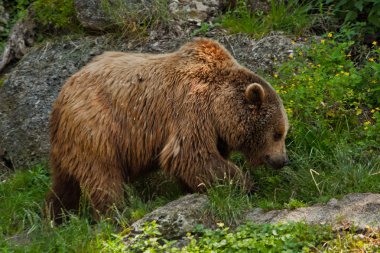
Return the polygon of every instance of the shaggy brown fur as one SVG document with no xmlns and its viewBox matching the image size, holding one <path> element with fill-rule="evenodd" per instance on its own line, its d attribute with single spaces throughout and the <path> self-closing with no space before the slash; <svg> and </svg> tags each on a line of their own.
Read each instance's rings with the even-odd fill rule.
<svg viewBox="0 0 380 253">
<path fill-rule="evenodd" d="M 249 189 L 250 179 L 226 159 L 231 150 L 242 151 L 255 166 L 265 162 L 275 167 L 283 167 L 287 162 L 284 142 L 288 127 L 287 119 L 281 100 L 272 87 L 264 80 L 247 69 L 239 65 L 221 45 L 211 40 L 199 39 L 185 45 L 174 53 L 160 55 L 114 52 L 105 52 L 75 74 L 66 82 L 53 107 L 50 124 L 51 142 L 52 189 L 48 199 L 53 217 L 59 217 L 62 208 L 66 210 L 78 208 L 81 191 L 87 194 L 94 209 L 104 213 L 114 203 L 121 203 L 123 198 L 123 183 L 132 180 L 142 173 L 159 168 L 178 178 L 194 191 L 201 191 L 202 187 L 225 175 L 237 177 Z"/>
</svg>

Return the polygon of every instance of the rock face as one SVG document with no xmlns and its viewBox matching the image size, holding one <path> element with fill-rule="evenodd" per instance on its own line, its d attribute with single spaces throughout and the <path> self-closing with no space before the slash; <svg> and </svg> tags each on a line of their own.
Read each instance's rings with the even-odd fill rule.
<svg viewBox="0 0 380 253">
<path fill-rule="evenodd" d="M 155 220 L 161 226 L 160 231 L 168 238 L 178 238 L 184 235 L 188 231 L 192 231 L 195 225 L 201 223 L 202 217 L 204 215 L 204 211 L 208 201 L 207 197 L 205 195 L 191 194 L 192 195 L 187 195 L 164 206 L 157 209 L 150 213 L 146 215 L 141 219 L 132 224 L 132 226 L 136 232 L 140 231 L 144 224 L 144 223 L 153 221 Z"/>
<path fill-rule="evenodd" d="M 79 21 L 83 27 L 93 30 L 98 30 L 102 31 L 108 28 L 112 25 L 112 21 L 103 9 L 101 4 L 101 0 L 74 0 L 74 5 L 76 10 L 78 22 Z"/>
<path fill-rule="evenodd" d="M 296 43 L 289 38 L 279 33 L 274 33 L 256 41 L 243 34 L 237 35 L 224 36 L 221 41 L 233 55 L 235 57 L 247 67 L 254 70 L 269 71 L 273 70 L 278 65 L 292 57 L 294 50 L 303 44 Z"/>
<path fill-rule="evenodd" d="M 184 23 L 193 23 L 200 26 L 202 22 L 205 22 L 216 16 L 220 10 L 221 4 L 219 0 L 169 0 L 169 10 L 171 15 L 178 21 L 179 21 L 180 25 Z"/>
<path fill-rule="evenodd" d="M 127 19 L 122 22 L 128 22 L 128 15 L 135 18 L 137 14 L 144 18 L 150 15 L 159 15 L 168 11 L 171 26 L 179 25 L 181 26 L 191 24 L 201 25 L 202 22 L 205 22 L 216 16 L 219 12 L 221 4 L 219 0 L 170 0 L 166 2 L 161 0 L 109 0 L 105 2 L 102 0 L 75 0 L 74 5 L 77 13 L 77 17 L 83 27 L 93 30 L 98 30 L 103 31 L 108 29 L 114 25 L 115 22 L 121 22 L 118 18 Z"/>
<path fill-rule="evenodd" d="M 26 56 L 23 59 L 19 64 L 7 77 L 0 89 L 0 149 L 7 153 L 6 159 L 11 161 L 14 167 L 19 168 L 24 168 L 34 164 L 47 160 L 49 151 L 48 120 L 51 106 L 57 95 L 64 80 L 76 71 L 90 59 L 92 54 L 99 53 L 101 45 L 90 39 L 83 39 L 75 41 L 70 40 L 53 44 L 49 43 L 40 48 L 36 48 Z"/>
<path fill-rule="evenodd" d="M 270 224 L 293 222 L 304 222 L 308 224 L 321 224 L 332 225 L 334 229 L 346 228 L 350 226 L 354 226 L 359 229 L 363 229 L 368 225 L 376 228 L 380 228 L 380 194 L 364 193 L 356 193 L 347 195 L 340 200 L 332 199 L 325 205 L 318 205 L 290 210 L 275 210 L 267 212 L 260 208 L 255 208 L 247 212 L 246 216 L 242 220 L 242 224 L 249 221 L 257 224 L 272 223 Z M 144 223 L 156 220 L 157 224 L 161 226 L 161 231 L 165 238 L 169 239 L 178 238 L 185 235 L 187 232 L 191 232 L 197 224 L 202 223 L 207 226 L 207 220 L 205 220 L 206 209 L 209 201 L 205 195 L 200 195 L 195 194 L 185 196 L 158 209 L 147 215 L 132 225 L 135 231 L 140 231 Z"/>
<path fill-rule="evenodd" d="M 15 24 L 10 32 L 6 46 L 0 60 L 0 74 L 3 70 L 10 62 L 21 59 L 27 52 L 34 43 L 36 34 L 35 33 L 36 24 L 33 18 L 32 12 L 29 9 L 25 18 L 20 20 Z"/>
<path fill-rule="evenodd" d="M 368 225 L 374 227 L 380 228 L 380 194 L 364 193 L 355 193 L 344 196 L 341 200 L 332 199 L 325 205 L 316 205 L 308 207 L 300 208 L 293 210 L 277 210 L 266 212 L 259 208 L 257 208 L 248 213 L 245 220 L 254 222 L 255 223 L 273 223 L 296 222 L 305 222 L 309 224 L 328 224 L 333 226 L 333 228 L 338 229 L 342 226 L 346 226 L 353 225 L 359 229 L 363 229 Z"/>
</svg>

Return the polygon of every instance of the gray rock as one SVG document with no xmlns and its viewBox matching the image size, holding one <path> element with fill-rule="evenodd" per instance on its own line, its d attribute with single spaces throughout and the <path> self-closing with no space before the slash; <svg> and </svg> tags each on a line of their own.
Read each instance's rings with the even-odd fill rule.
<svg viewBox="0 0 380 253">
<path fill-rule="evenodd" d="M 75 0 L 74 5 L 77 13 L 77 17 L 83 27 L 93 30 L 98 30 L 103 31 L 108 29 L 119 23 L 126 23 L 140 20 L 146 20 L 146 18 L 161 15 L 166 12 L 170 16 L 164 17 L 170 21 L 170 27 L 181 26 L 187 26 L 191 24 L 201 25 L 202 22 L 208 21 L 217 15 L 219 12 L 221 4 L 219 0 L 170 0 L 165 3 L 164 1 L 156 0 Z"/>
<path fill-rule="evenodd" d="M 178 238 L 184 236 L 188 232 L 193 231 L 195 225 L 201 223 L 208 200 L 206 196 L 197 194 L 190 194 L 192 195 L 187 195 L 164 206 L 157 209 L 150 213 L 146 215 L 141 219 L 132 224 L 134 231 L 138 233 L 143 227 L 146 222 L 156 221 L 160 227 L 160 232 L 168 239 Z"/>
<path fill-rule="evenodd" d="M 3 52 L 0 58 L 0 74 L 8 64 L 13 61 L 16 61 L 22 58 L 34 44 L 35 40 L 36 32 L 35 34 L 36 24 L 31 9 L 29 8 L 26 15 L 23 19 L 19 19 L 10 31 L 8 39 Z"/>
<path fill-rule="evenodd" d="M 188 23 L 192 23 L 200 26 L 202 22 L 208 21 L 217 15 L 220 11 L 221 4 L 219 0 L 169 0 L 169 10 L 171 14 L 174 18 L 176 20 L 181 24 Z"/>
<path fill-rule="evenodd" d="M 8 160 L 12 161 L 14 167 L 19 168 L 27 167 L 47 160 L 49 151 L 48 120 L 51 106 L 57 95 L 64 80 L 76 71 L 90 59 L 92 55 L 99 53 L 102 45 L 90 38 L 85 39 L 60 41 L 55 43 L 47 43 L 42 47 L 36 48 L 26 55 L 18 65 L 7 77 L 0 89 L 0 146 L 3 150 L 3 153 L 7 152 Z"/>
<path fill-rule="evenodd" d="M 258 224 L 270 223 L 272 224 L 294 222 L 304 222 L 308 224 L 314 224 L 331 225 L 335 229 L 347 228 L 353 226 L 358 229 L 365 229 L 366 225 L 376 228 L 380 228 L 380 194 L 366 193 L 355 193 L 344 196 L 341 200 L 332 199 L 329 203 L 323 205 L 314 205 L 309 207 L 299 208 L 292 210 L 274 210 L 267 212 L 260 208 L 254 208 L 248 211 L 245 217 L 241 221 L 241 223 L 252 222 Z M 209 200 L 205 195 L 200 195 L 194 194 L 185 196 L 162 207 L 145 216 L 133 224 L 134 231 L 141 231 L 145 222 L 149 222 L 155 220 L 158 225 L 161 226 L 160 231 L 166 239 L 179 238 L 192 231 L 197 224 L 202 224 L 206 227 L 210 225 L 212 218 L 206 219 L 205 215 Z"/>
<path fill-rule="evenodd" d="M 83 27 L 93 30 L 98 30 L 102 31 L 108 28 L 112 25 L 112 19 L 106 13 L 102 7 L 101 0 L 74 0 L 74 6 L 77 14 L 77 18 Z"/>
<path fill-rule="evenodd" d="M 354 193 L 345 196 L 340 200 L 332 199 L 325 205 L 316 205 L 308 207 L 298 208 L 294 210 L 277 210 L 265 212 L 261 209 L 257 208 L 248 213 L 246 217 L 246 221 L 251 221 L 255 223 L 273 223 L 296 222 L 305 222 L 309 224 L 327 224 L 331 225 L 336 229 L 347 226 L 354 226 L 359 229 L 363 229 L 368 225 L 372 227 L 380 228 L 380 194 L 364 193 Z"/>
<path fill-rule="evenodd" d="M 290 55 L 294 54 L 295 49 L 303 45 L 301 43 L 296 43 L 281 33 L 273 33 L 258 40 L 254 40 L 247 35 L 243 34 L 224 36 L 220 39 L 221 43 L 226 45 L 227 49 L 232 53 L 234 57 L 240 61 L 245 66 L 254 71 L 264 72 L 269 72 L 273 70 L 283 62 L 289 59 Z"/>
</svg>

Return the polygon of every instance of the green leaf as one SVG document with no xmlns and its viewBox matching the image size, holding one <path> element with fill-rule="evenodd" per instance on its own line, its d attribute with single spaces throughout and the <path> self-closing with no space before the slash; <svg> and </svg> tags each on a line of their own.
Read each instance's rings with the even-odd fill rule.
<svg viewBox="0 0 380 253">
<path fill-rule="evenodd" d="M 377 27 L 380 27 L 380 16 L 374 15 L 370 15 L 372 16 L 368 16 L 368 21 L 372 24 Z"/>
<path fill-rule="evenodd" d="M 352 11 L 348 11 L 345 17 L 345 22 L 354 21 L 357 17 L 358 16 L 357 12 Z"/>
<path fill-rule="evenodd" d="M 364 10 L 363 9 L 363 2 L 361 1 L 355 1 L 354 6 L 360 11 Z"/>
</svg>

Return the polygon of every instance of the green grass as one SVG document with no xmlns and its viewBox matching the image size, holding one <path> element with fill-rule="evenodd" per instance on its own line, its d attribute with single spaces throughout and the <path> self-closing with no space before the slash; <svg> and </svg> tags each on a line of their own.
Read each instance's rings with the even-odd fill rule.
<svg viewBox="0 0 380 253">
<path fill-rule="evenodd" d="M 242 189 L 231 180 L 225 180 L 217 184 L 207 190 L 207 194 L 210 200 L 208 210 L 211 216 L 209 217 L 214 217 L 215 220 L 224 222 L 228 225 L 232 225 L 237 224 L 239 220 L 242 216 L 252 205 L 248 196 Z"/>
<path fill-rule="evenodd" d="M 279 0 L 281 1 L 273 0 L 270 1 L 270 9 L 268 13 L 252 12 L 247 5 L 247 1 L 243 0 L 239 0 L 235 9 L 229 10 L 226 14 L 221 17 L 220 22 L 222 26 L 228 28 L 233 33 L 244 33 L 252 35 L 254 37 L 261 37 L 272 31 L 281 31 L 292 34 L 299 35 L 309 30 L 313 24 L 314 17 L 309 12 L 313 5 L 295 0 L 287 1 Z"/>
<path fill-rule="evenodd" d="M 55 225 L 42 215 L 44 206 L 44 200 L 50 184 L 48 173 L 44 166 L 38 166 L 32 169 L 24 171 L 19 171 L 3 180 L 0 184 L 0 252 L 98 252 L 102 250 L 104 246 L 104 241 L 115 240 L 114 234 L 127 229 L 132 222 L 138 219 L 158 206 L 164 205 L 170 200 L 164 196 L 158 197 L 147 198 L 147 200 L 142 200 L 134 188 L 128 186 L 127 191 L 129 193 L 128 206 L 124 209 L 115 214 L 115 217 L 109 218 L 102 218 L 98 223 L 94 224 L 91 220 L 87 207 L 84 205 L 79 215 L 70 214 L 65 224 L 60 226 Z"/>
<path fill-rule="evenodd" d="M 112 29 L 119 33 L 121 32 L 123 37 L 127 37 L 137 39 L 147 37 L 148 31 L 164 27 L 169 27 L 170 17 L 167 0 L 156 0 L 150 1 L 148 5 L 136 2 L 128 2 L 121 0 L 116 0 L 111 3 L 105 0 L 101 0 L 101 6 L 103 10 L 110 19 L 110 26 L 108 30 Z"/>
<path fill-rule="evenodd" d="M 364 249 L 371 253 L 378 250 L 380 231 L 369 228 L 362 236 L 357 236 L 353 230 L 341 233 L 334 232 L 327 226 L 311 226 L 300 223 L 269 225 L 244 224 L 232 229 L 221 222 L 217 222 L 217 228 L 212 230 L 197 226 L 192 233 L 188 233 L 180 243 L 186 242 L 183 248 L 179 248 L 178 240 L 167 241 L 159 230 L 159 225 L 154 222 L 146 224 L 142 233 L 131 235 L 124 239 L 129 233 L 130 215 L 131 211 L 142 209 L 149 211 L 156 205 L 139 200 L 136 193 L 129 189 L 134 199 L 130 199 L 130 206 L 116 217 L 112 218 L 103 218 L 97 223 L 92 223 L 87 214 L 78 215 L 71 215 L 66 223 L 60 226 L 56 226 L 41 216 L 44 196 L 49 186 L 49 181 L 47 172 L 42 165 L 29 170 L 16 172 L 0 184 L 0 228 L 0 252 L 7 252 L 246 252 L 253 249 L 257 252 L 336 252 L 360 250 Z M 210 199 L 215 201 L 218 199 L 221 206 L 222 195 L 227 196 L 225 201 L 240 207 L 247 207 L 247 199 L 243 198 L 237 187 L 228 184 L 224 186 L 219 185 L 210 190 Z M 290 201 L 290 208 L 303 205 L 296 201 Z M 225 214 L 233 216 L 228 210 Z"/>
</svg>

